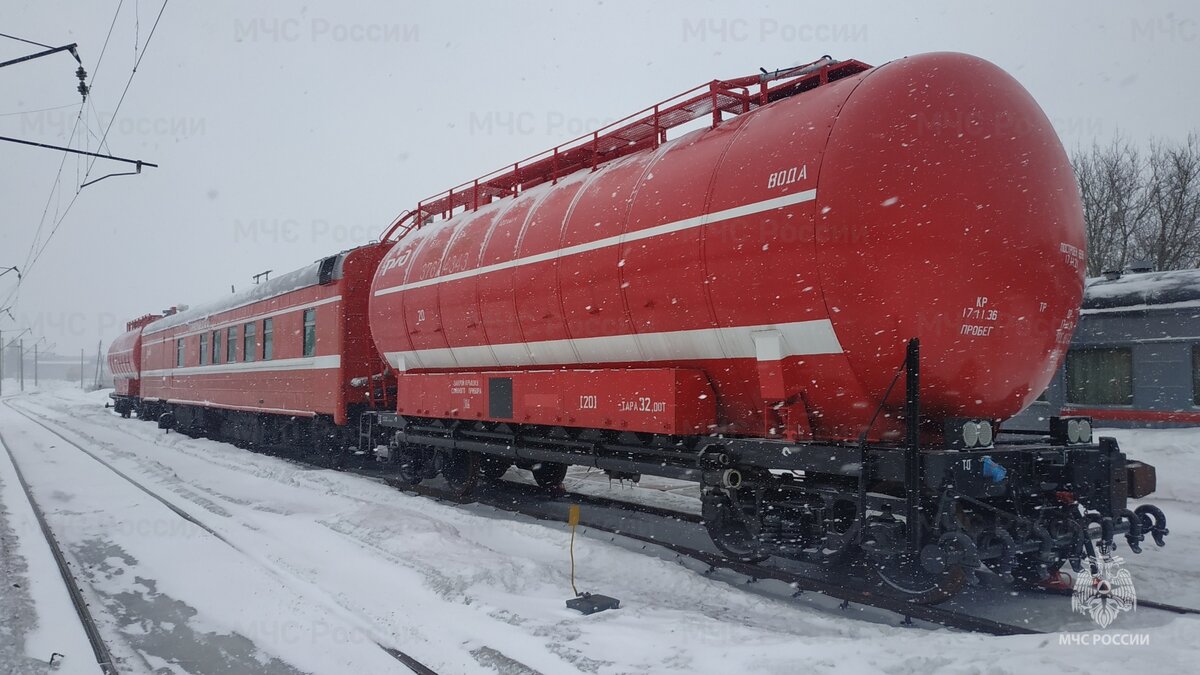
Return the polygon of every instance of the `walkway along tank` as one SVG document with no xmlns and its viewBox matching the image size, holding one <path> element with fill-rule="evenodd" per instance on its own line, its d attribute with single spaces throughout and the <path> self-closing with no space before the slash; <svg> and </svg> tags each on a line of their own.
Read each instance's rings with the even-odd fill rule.
<svg viewBox="0 0 1200 675">
<path fill-rule="evenodd" d="M 396 410 L 377 421 L 394 432 L 382 454 L 415 482 L 440 473 L 465 493 L 480 476 L 498 475 L 513 463 L 534 469 L 540 483 L 556 485 L 568 463 L 598 466 L 619 477 L 651 472 L 702 481 L 705 522 L 725 554 L 751 561 L 775 555 L 812 559 L 845 571 L 864 563 L 884 590 L 924 601 L 944 597 L 979 572 L 1044 579 L 1124 532 L 1134 548 L 1148 530 L 1161 542 L 1166 519 L 1151 505 L 1130 512 L 1126 501 L 1153 490 L 1153 467 L 1129 463 L 1111 438 L 1093 444 L 1087 419 L 1058 420 L 1053 436 L 996 444 L 995 425 L 1026 406 L 1049 382 L 1070 339 L 1081 298 L 1085 257 L 1081 206 L 1067 157 L 1046 116 L 1016 80 L 985 60 L 939 52 L 877 66 L 826 59 L 799 68 L 710 83 L 598 131 L 423 201 L 384 235 L 397 240 L 373 277 L 370 328 L 379 350 L 398 374 Z M 669 140 L 668 132 L 703 119 L 708 126 Z"/>
</svg>

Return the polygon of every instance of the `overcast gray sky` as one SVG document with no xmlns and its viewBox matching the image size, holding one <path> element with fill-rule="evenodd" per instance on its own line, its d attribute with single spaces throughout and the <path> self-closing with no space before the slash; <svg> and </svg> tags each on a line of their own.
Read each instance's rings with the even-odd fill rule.
<svg viewBox="0 0 1200 675">
<path fill-rule="evenodd" d="M 115 338 L 128 318 L 175 304 L 206 302 L 250 283 L 250 275 L 268 268 L 282 272 L 376 237 L 397 213 L 433 193 L 556 144 L 703 82 L 811 61 L 825 54 L 878 64 L 907 55 L 940 49 L 968 52 L 994 61 L 1021 81 L 1046 110 L 1069 148 L 1122 133 L 1136 140 L 1182 137 L 1200 127 L 1200 13 L 1192 2 L 856 2 L 332 2 L 170 1 L 119 111 L 117 102 L 161 5 L 161 0 L 124 0 L 101 64 L 96 66 L 119 0 L 2 1 L 0 31 L 54 46 L 74 41 L 93 82 L 89 149 L 113 117 L 107 151 L 160 164 L 138 176 L 112 178 L 85 188 L 16 294 L 15 320 L 0 312 L 0 331 L 29 327 L 68 354 Z M 52 192 L 63 154 L 0 142 L 0 268 L 24 264 L 48 203 L 41 243 L 87 169 L 86 161 L 66 160 L 58 192 Z M 61 54 L 0 69 L 0 135 L 65 144 L 79 109 L 73 59 Z M 37 51 L 38 47 L 0 38 L 0 61 Z M 90 178 L 127 168 L 98 161 Z M 0 300 L 10 295 L 16 279 L 0 276 Z"/>
</svg>

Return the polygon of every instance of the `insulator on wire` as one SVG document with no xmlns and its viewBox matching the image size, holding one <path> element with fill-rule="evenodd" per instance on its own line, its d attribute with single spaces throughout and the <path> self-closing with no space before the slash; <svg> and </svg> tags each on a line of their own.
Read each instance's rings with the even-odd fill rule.
<svg viewBox="0 0 1200 675">
<path fill-rule="evenodd" d="M 79 80 L 79 84 L 77 90 L 85 100 L 89 89 L 86 82 L 87 73 L 83 67 L 79 66 L 76 71 L 76 75 Z"/>
</svg>

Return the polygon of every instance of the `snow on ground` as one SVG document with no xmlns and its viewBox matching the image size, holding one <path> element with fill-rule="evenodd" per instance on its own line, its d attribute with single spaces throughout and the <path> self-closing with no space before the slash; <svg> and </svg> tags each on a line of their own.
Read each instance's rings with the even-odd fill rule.
<svg viewBox="0 0 1200 675">
<path fill-rule="evenodd" d="M 1200 462 L 1200 428 L 1172 429 L 1115 429 L 1101 428 L 1094 431 L 1094 436 L 1113 436 L 1129 458 L 1139 460 L 1155 466 L 1157 477 L 1157 491 L 1143 500 L 1132 500 L 1131 506 L 1147 503 L 1155 504 L 1166 513 L 1170 533 L 1166 539 L 1167 547 L 1160 549 L 1153 544 L 1148 535 L 1143 545 L 1143 555 L 1132 555 L 1124 545 L 1117 552 L 1124 557 L 1142 597 L 1193 607 L 1200 607 L 1200 486 L 1196 479 Z"/>
<path fill-rule="evenodd" d="M 34 385 L 31 378 L 27 378 L 23 391 L 19 379 L 6 376 L 0 383 L 0 398 L 5 399 L 23 394 L 30 394 L 38 392 L 41 387 Z M 57 389 L 61 388 L 59 382 L 55 382 L 49 385 L 52 388 Z M 46 382 L 40 382 L 39 384 L 46 384 Z"/>
<path fill-rule="evenodd" d="M 0 616 L 5 617 L 0 627 L 0 663 L 4 672 L 49 673 L 48 663 L 53 653 L 68 654 L 71 658 L 62 660 L 57 672 L 63 674 L 94 674 L 100 672 L 83 629 L 78 621 L 68 592 L 54 562 L 53 554 L 43 535 L 35 514 L 23 492 L 7 453 L 0 451 L 0 580 Z"/>
<path fill-rule="evenodd" d="M 620 597 L 623 608 L 583 618 L 562 605 L 569 593 L 566 528 L 480 507 L 457 507 L 402 493 L 363 476 L 322 470 L 160 430 L 150 423 L 121 419 L 103 407 L 107 393 L 62 388 L 11 399 L 7 402 L 71 429 L 63 433 L 191 515 L 222 537 L 189 524 L 63 441 L 0 404 L 0 426 L 57 533 L 83 573 L 103 630 L 130 672 L 262 672 L 363 673 L 408 672 L 372 643 L 400 648 L 440 673 L 837 672 L 933 673 L 1128 672 L 1149 667 L 1166 672 L 1186 672 L 1200 655 L 1200 621 L 1192 617 L 1171 618 L 1151 630 L 1150 645 L 1065 646 L 1056 635 L 1002 638 L 888 625 L 705 576 L 670 561 L 588 536 L 576 540 L 579 587 Z M 1159 465 L 1160 504 L 1172 519 L 1168 548 L 1150 550 L 1130 563 L 1140 595 L 1200 607 L 1196 586 L 1200 491 L 1186 482 L 1200 432 L 1116 432 L 1127 451 Z M 628 495 L 658 495 L 683 506 L 691 498 L 685 485 L 647 479 L 647 488 L 615 484 L 575 471 L 573 485 Z M 57 570 L 31 566 L 27 576 L 52 581 Z M 41 626 L 54 621 L 39 601 L 36 610 Z M 0 479 L 10 482 L 10 469 L 0 463 Z M 1107 633 L 1121 633 L 1120 617 Z"/>
</svg>

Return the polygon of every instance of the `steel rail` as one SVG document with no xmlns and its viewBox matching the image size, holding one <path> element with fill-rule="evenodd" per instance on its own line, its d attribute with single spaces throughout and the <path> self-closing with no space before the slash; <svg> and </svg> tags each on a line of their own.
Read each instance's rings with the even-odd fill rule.
<svg viewBox="0 0 1200 675">
<path fill-rule="evenodd" d="M 105 675 L 119 675 L 111 654 L 88 607 L 78 583 L 70 569 L 65 555 L 56 540 L 42 510 L 36 502 L 29 484 L 25 478 L 9 445 L 0 431 L 0 446 L 3 446 L 14 469 L 15 475 L 33 512 L 54 559 L 98 664 Z"/>
<path fill-rule="evenodd" d="M 916 619 L 938 625 L 972 632 L 1001 636 L 1041 634 L 1045 631 L 974 616 L 935 606 L 914 604 L 910 602 L 877 594 L 867 590 L 841 586 L 770 566 L 738 562 L 719 555 L 605 525 L 590 519 L 581 519 L 580 525 L 585 527 L 664 548 L 680 556 L 692 559 L 716 569 L 726 569 L 754 579 L 772 579 L 786 583 L 799 590 L 811 591 L 847 602 L 860 604 L 895 613 L 907 620 Z M 483 492 L 472 498 L 458 498 L 451 494 L 429 486 L 408 484 L 401 481 L 387 481 L 393 486 L 404 491 L 456 504 L 478 503 L 494 508 L 544 521 L 559 522 L 558 518 L 501 498 L 491 499 Z M 565 497 L 574 500 L 585 496 L 570 494 Z M 594 497 L 586 497 L 593 502 L 610 501 Z M 679 513 L 678 516 L 691 518 L 690 514 Z"/>
<path fill-rule="evenodd" d="M 44 422 L 41 416 L 12 405 L 10 401 L 5 400 L 4 404 L 10 409 L 28 419 L 82 452 L 124 480 L 164 505 L 171 511 L 186 521 L 200 528 L 239 553 L 251 560 L 256 560 L 244 550 L 182 509 L 168 501 L 84 447 L 61 433 Z M 436 671 L 432 670 L 410 655 L 401 650 L 381 643 L 372 639 L 374 645 L 407 667 L 418 675 L 437 675 Z M 266 567 L 261 562 L 260 566 Z"/>
</svg>

